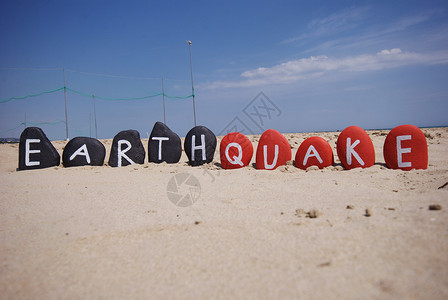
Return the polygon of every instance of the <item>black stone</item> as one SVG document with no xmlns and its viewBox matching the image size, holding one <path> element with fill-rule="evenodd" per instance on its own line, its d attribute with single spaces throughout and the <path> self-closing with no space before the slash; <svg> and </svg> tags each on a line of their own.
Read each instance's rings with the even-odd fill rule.
<svg viewBox="0 0 448 300">
<path fill-rule="evenodd" d="M 93 138 L 85 137 L 76 137 L 69 141 L 65 147 L 63 153 L 62 158 L 64 167 L 83 166 L 87 165 L 98 166 L 103 166 L 105 157 L 106 150 L 103 144 L 98 140 Z M 88 158 L 90 161 L 89 163 Z"/>
<path fill-rule="evenodd" d="M 193 166 L 198 166 L 206 163 L 210 163 L 213 159 L 217 143 L 217 139 L 215 135 L 212 131 L 207 128 L 203 126 L 196 126 L 188 132 L 184 142 L 184 149 L 186 153 L 189 160 L 189 164 Z M 196 149 L 192 152 L 192 142 L 193 136 L 195 140 L 194 142 Z M 202 146 L 202 140 L 201 135 L 205 136 L 204 137 L 205 146 Z M 203 153 L 203 149 L 205 149 L 205 158 L 204 160 Z"/>
<path fill-rule="evenodd" d="M 120 132 L 114 137 L 110 153 L 109 162 L 109 166 L 116 167 L 122 166 L 126 166 L 132 164 L 144 164 L 146 152 L 140 139 L 140 135 L 138 131 L 134 130 L 126 130 Z M 119 149 L 121 153 L 119 159 Z M 119 145 L 119 141 L 120 143 L 120 148 Z"/>
<path fill-rule="evenodd" d="M 162 163 L 160 162 L 174 163 L 178 163 L 180 159 L 182 153 L 182 149 L 181 140 L 179 136 L 167 127 L 164 123 L 160 122 L 156 122 L 152 130 L 148 143 L 148 158 L 149 162 Z M 168 140 L 162 140 L 159 138 L 168 138 Z M 159 153 L 159 149 L 161 149 L 161 153 Z"/>
<path fill-rule="evenodd" d="M 45 134 L 41 128 L 35 127 L 27 127 L 21 134 L 19 144 L 19 170 L 38 169 L 60 165 L 60 155 Z M 28 141 L 28 154 L 26 149 L 27 139 Z M 39 142 L 33 141 L 31 140 L 39 140 Z"/>
</svg>

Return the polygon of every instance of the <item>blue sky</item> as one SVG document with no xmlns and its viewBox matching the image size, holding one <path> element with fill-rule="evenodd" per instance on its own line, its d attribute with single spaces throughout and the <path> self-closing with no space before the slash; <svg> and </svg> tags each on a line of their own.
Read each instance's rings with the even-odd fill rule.
<svg viewBox="0 0 448 300">
<path fill-rule="evenodd" d="M 228 128 L 247 128 L 246 132 L 260 133 L 271 127 L 282 132 L 341 130 L 350 125 L 356 125 L 366 128 L 391 128 L 401 124 L 412 124 L 418 126 L 448 126 L 448 1 L 187 1 L 18 1 L 0 2 L 0 100 L 63 87 L 62 67 L 66 69 L 66 86 L 89 95 L 116 98 L 130 98 L 160 93 L 162 76 L 166 95 L 189 96 L 191 92 L 189 50 L 186 40 L 191 40 L 196 101 L 197 123 L 208 127 L 217 134 Z M 0 136 L 18 137 L 23 129 L 20 123 L 52 123 L 40 125 L 51 139 L 65 139 L 65 119 L 63 90 L 37 97 L 0 103 Z M 162 96 L 132 101 L 95 100 L 99 138 L 111 138 L 122 129 L 137 129 L 145 138 L 156 121 L 163 121 Z M 92 98 L 67 92 L 69 137 L 94 135 L 94 114 Z M 167 125 L 183 137 L 194 125 L 191 99 L 165 98 Z M 260 106 L 259 92 L 264 92 L 263 101 L 272 109 Z M 257 108 L 260 116 L 250 115 Z"/>
</svg>

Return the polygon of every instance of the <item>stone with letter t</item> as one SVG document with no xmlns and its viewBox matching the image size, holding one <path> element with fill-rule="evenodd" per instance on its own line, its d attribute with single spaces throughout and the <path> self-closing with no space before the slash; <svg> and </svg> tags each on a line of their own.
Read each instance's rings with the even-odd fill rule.
<svg viewBox="0 0 448 300">
<path fill-rule="evenodd" d="M 148 142 L 148 162 L 160 163 L 165 162 L 171 164 L 178 163 L 181 157 L 182 153 L 182 146 L 180 137 L 169 128 L 168 126 L 161 122 L 156 122 L 153 128 L 150 136 Z"/>
</svg>

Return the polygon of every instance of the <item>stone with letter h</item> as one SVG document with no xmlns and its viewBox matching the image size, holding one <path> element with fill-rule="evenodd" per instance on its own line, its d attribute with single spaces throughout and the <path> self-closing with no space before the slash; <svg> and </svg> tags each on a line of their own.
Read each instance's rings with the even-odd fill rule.
<svg viewBox="0 0 448 300">
<path fill-rule="evenodd" d="M 217 143 L 217 139 L 213 132 L 207 128 L 203 126 L 196 126 L 190 130 L 187 134 L 185 138 L 184 145 L 184 150 L 189 160 L 189 164 L 192 166 L 197 166 L 202 165 L 206 163 L 210 163 L 213 159 Z"/>
</svg>

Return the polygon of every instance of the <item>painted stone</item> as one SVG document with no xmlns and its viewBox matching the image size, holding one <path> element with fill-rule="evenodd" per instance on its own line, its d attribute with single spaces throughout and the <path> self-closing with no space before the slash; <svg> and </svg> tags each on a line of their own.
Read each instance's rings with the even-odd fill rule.
<svg viewBox="0 0 448 300">
<path fill-rule="evenodd" d="M 423 132 L 418 127 L 411 125 L 401 125 L 391 130 L 387 136 L 384 144 L 383 151 L 384 158 L 387 166 L 392 169 L 399 169 L 407 171 L 413 169 L 427 169 L 428 163 L 428 150 L 426 138 Z"/>
<path fill-rule="evenodd" d="M 206 163 L 210 163 L 213 159 L 216 148 L 217 143 L 217 139 L 214 133 L 206 127 L 202 126 L 196 126 L 190 130 L 187 134 L 185 138 L 184 145 L 184 149 L 189 160 L 189 164 L 192 166 L 197 166 L 202 165 Z"/>
<path fill-rule="evenodd" d="M 148 158 L 149 162 L 159 163 L 164 162 L 171 163 L 178 163 L 181 157 L 182 151 L 182 146 L 180 137 L 166 126 L 163 122 L 156 122 L 152 130 L 148 143 Z"/>
<path fill-rule="evenodd" d="M 248 165 L 252 159 L 253 153 L 253 146 L 249 139 L 241 133 L 237 132 L 231 132 L 226 135 L 221 141 L 220 146 L 220 159 L 222 168 L 227 169 L 236 169 L 241 168 Z"/>
<path fill-rule="evenodd" d="M 37 169 L 46 168 L 60 165 L 60 155 L 45 134 L 41 128 L 35 127 L 27 127 L 21 134 L 19 142 L 19 164 L 18 169 L 21 170 Z"/>
<path fill-rule="evenodd" d="M 340 160 L 344 167 L 348 170 L 359 167 L 366 168 L 371 167 L 375 162 L 375 152 L 373 144 L 370 138 L 366 132 L 361 128 L 357 126 L 350 126 L 343 130 L 340 134 L 337 141 L 337 153 Z"/>
<path fill-rule="evenodd" d="M 106 152 L 104 145 L 98 140 L 93 138 L 85 137 L 76 137 L 69 141 L 65 147 L 63 152 L 62 159 L 64 167 L 69 167 L 90 165 L 95 166 L 103 166 Z"/>
<path fill-rule="evenodd" d="M 331 147 L 327 141 L 321 137 L 315 136 L 306 139 L 299 147 L 296 153 L 295 160 L 295 165 L 299 168 L 305 170 L 311 166 L 316 166 L 320 169 L 327 167 L 333 164 L 334 162 L 333 152 Z"/>
<path fill-rule="evenodd" d="M 145 150 L 141 141 L 139 132 L 135 130 L 125 130 L 120 132 L 114 136 L 111 148 L 109 160 L 109 165 L 113 167 L 120 167 L 135 164 L 144 164 L 145 156 L 146 155 Z"/>
<path fill-rule="evenodd" d="M 285 165 L 287 161 L 291 160 L 291 149 L 289 143 L 285 137 L 279 132 L 273 129 L 267 129 L 261 136 L 257 147 L 256 156 L 256 168 L 261 169 L 272 170 L 277 168 L 278 166 Z"/>
</svg>

